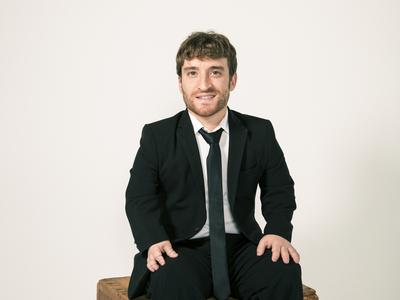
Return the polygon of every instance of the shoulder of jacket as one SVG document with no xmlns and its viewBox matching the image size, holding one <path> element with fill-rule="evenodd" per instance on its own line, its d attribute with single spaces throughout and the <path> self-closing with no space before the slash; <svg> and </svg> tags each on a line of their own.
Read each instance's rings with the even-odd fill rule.
<svg viewBox="0 0 400 300">
<path fill-rule="evenodd" d="M 272 124 L 270 120 L 256 116 L 246 114 L 233 110 L 230 111 L 242 122 L 247 126 L 257 126 L 257 127 L 261 126 L 265 126 L 269 127 L 273 125 Z"/>
<path fill-rule="evenodd" d="M 167 128 L 174 127 L 175 127 L 177 123 L 180 119 L 182 115 L 184 112 L 184 110 L 170 117 L 165 118 L 160 120 L 148 123 L 147 122 L 145 126 L 149 127 L 154 130 L 163 130 Z"/>
</svg>

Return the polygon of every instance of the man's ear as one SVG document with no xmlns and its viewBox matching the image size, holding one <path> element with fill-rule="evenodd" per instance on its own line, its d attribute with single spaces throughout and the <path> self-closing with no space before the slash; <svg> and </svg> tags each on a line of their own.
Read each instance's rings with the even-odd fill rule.
<svg viewBox="0 0 400 300">
<path fill-rule="evenodd" d="M 179 90 L 181 94 L 183 93 L 182 86 L 182 77 L 180 76 L 178 76 Z"/>
<path fill-rule="evenodd" d="M 230 91 L 233 91 L 235 89 L 237 81 L 237 73 L 235 72 L 230 80 L 230 84 L 229 87 Z"/>
</svg>

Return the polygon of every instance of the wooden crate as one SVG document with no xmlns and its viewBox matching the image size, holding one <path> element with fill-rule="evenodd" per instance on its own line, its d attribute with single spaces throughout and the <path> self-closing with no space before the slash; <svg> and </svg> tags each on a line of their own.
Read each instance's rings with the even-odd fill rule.
<svg viewBox="0 0 400 300">
<path fill-rule="evenodd" d="M 97 300 L 128 300 L 127 290 L 129 282 L 130 276 L 124 277 L 108 278 L 99 280 L 97 284 Z M 303 284 L 303 292 L 304 300 L 317 300 L 319 299 L 317 295 L 315 290 Z M 150 300 L 146 296 L 142 296 L 135 299 L 136 300 Z M 207 300 L 215 300 L 213 297 Z M 230 298 L 232 300 L 236 299 Z"/>
</svg>

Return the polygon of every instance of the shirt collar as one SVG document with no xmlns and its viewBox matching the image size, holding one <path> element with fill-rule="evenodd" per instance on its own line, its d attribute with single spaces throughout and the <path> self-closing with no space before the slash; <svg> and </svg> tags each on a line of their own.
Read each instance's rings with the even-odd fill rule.
<svg viewBox="0 0 400 300">
<path fill-rule="evenodd" d="M 229 134 L 228 112 L 228 109 L 226 109 L 226 112 L 223 118 L 219 124 L 212 132 L 214 132 L 221 128 L 223 128 L 224 131 Z M 189 115 L 194 129 L 195 134 L 202 128 L 204 127 L 200 121 L 188 110 Z M 207 131 L 207 130 L 205 127 L 204 129 Z"/>
</svg>

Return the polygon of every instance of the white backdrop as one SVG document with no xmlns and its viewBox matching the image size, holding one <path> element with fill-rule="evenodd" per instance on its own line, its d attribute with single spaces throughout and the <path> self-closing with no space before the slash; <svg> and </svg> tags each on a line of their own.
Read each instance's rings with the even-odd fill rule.
<svg viewBox="0 0 400 300">
<path fill-rule="evenodd" d="M 400 228 L 399 216 L 400 151 L 400 2 L 380 0 L 358 1 L 173 1 L 57 1 L 53 0 L 27 1 L 0 0 L 0 7 L 0 173 L 0 282 L 2 299 L 95 299 L 95 285 L 99 278 L 129 275 L 136 250 L 124 210 L 124 195 L 143 124 L 173 115 L 184 108 L 178 89 L 174 58 L 179 45 L 193 30 L 214 30 L 228 36 L 238 51 L 238 84 L 230 99 L 230 107 L 241 112 L 271 119 L 296 186 L 298 208 L 295 213 L 293 245 L 302 253 L 303 282 L 316 288 L 321 299 L 398 299 Z"/>
</svg>

